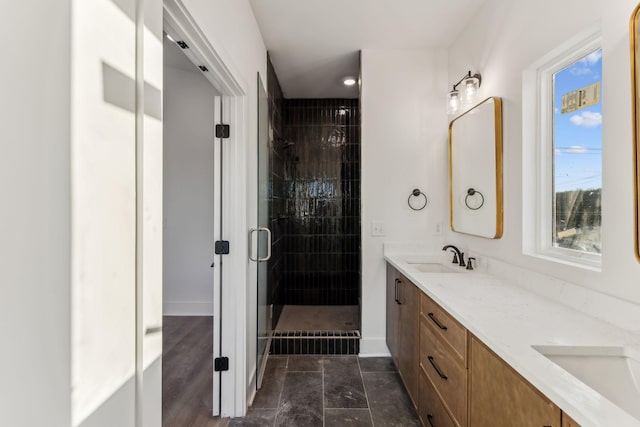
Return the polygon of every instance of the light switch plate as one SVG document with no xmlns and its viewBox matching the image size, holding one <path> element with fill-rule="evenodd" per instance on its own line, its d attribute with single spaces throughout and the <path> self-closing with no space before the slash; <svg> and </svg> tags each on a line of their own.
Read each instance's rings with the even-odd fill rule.
<svg viewBox="0 0 640 427">
<path fill-rule="evenodd" d="M 371 224 L 371 236 L 377 237 L 381 237 L 386 235 L 385 228 L 385 223 L 381 221 L 372 221 Z"/>
</svg>

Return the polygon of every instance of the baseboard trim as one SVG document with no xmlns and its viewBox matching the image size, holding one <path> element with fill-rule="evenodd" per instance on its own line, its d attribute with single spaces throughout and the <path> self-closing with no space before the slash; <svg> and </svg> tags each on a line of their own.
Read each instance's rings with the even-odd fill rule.
<svg viewBox="0 0 640 427">
<path fill-rule="evenodd" d="M 213 302 L 189 301 L 165 301 L 163 304 L 163 315 L 172 316 L 213 316 Z"/>
<path fill-rule="evenodd" d="M 362 338 L 360 342 L 360 350 L 359 357 L 387 357 L 391 355 L 386 344 L 386 338 Z"/>
</svg>

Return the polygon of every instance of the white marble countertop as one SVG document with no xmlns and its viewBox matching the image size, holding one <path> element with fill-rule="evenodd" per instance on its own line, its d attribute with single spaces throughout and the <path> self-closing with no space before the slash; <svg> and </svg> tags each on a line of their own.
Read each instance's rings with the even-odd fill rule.
<svg viewBox="0 0 640 427">
<path fill-rule="evenodd" d="M 640 427 L 640 421 L 617 406 L 605 397 L 580 381 L 537 351 L 531 346 L 570 346 L 623 347 L 640 352 L 640 340 L 637 335 L 622 329 L 495 277 L 475 271 L 468 271 L 460 266 L 460 274 L 424 273 L 416 270 L 415 262 L 439 262 L 445 264 L 452 262 L 449 253 L 428 254 L 385 248 L 385 259 L 441 306 L 513 368 L 583 427 Z"/>
</svg>

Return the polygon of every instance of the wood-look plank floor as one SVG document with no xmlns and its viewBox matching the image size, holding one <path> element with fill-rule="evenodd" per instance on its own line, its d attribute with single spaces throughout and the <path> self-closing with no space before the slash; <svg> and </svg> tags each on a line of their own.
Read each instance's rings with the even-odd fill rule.
<svg viewBox="0 0 640 427">
<path fill-rule="evenodd" d="M 162 393 L 163 427 L 226 427 L 228 420 L 211 417 L 212 399 L 212 355 L 213 351 L 212 340 L 212 316 L 165 316 L 163 320 L 163 354 Z"/>
</svg>

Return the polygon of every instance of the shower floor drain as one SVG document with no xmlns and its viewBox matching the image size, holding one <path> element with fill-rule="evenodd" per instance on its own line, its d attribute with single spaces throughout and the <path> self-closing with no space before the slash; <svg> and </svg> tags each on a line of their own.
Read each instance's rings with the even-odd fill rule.
<svg viewBox="0 0 640 427">
<path fill-rule="evenodd" d="M 359 353 L 360 335 L 360 331 L 354 330 L 352 331 L 275 331 L 271 343 L 270 354 L 279 355 L 356 355 Z"/>
</svg>

